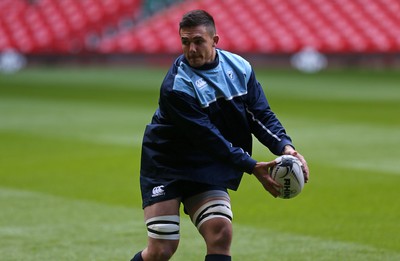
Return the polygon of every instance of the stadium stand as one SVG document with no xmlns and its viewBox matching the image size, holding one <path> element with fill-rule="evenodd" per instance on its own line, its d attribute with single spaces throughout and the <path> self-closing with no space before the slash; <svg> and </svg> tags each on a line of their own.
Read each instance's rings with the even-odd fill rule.
<svg viewBox="0 0 400 261">
<path fill-rule="evenodd" d="M 185 1 L 183 0 L 145 0 L 143 1 L 142 10 L 142 15 L 143 17 L 147 17 L 152 15 L 160 11 L 177 3 Z"/>
<path fill-rule="evenodd" d="M 241 53 L 294 53 L 307 47 L 311 47 L 324 53 L 400 53 L 400 1 L 396 0 L 248 0 L 165 0 L 161 1 L 149 0 L 38 0 L 34 1 L 14 0 L 0 0 L 0 51 L 10 48 L 29 54 L 63 54 L 89 52 L 106 54 L 115 53 L 133 53 L 168 54 L 181 52 L 177 25 L 183 13 L 189 10 L 201 8 L 209 11 L 216 19 L 218 32 L 222 38 L 219 47 Z"/>
<path fill-rule="evenodd" d="M 0 0 L 0 50 L 15 49 L 23 53 L 78 53 L 84 51 L 92 50 L 95 45 L 94 41 L 102 35 L 112 32 L 112 29 L 120 27 L 124 25 L 123 21 L 131 21 L 140 14 L 141 0 L 82 0 L 78 1 L 72 0 L 38 0 L 34 1 L 14 0 Z"/>
<path fill-rule="evenodd" d="M 148 20 L 144 21 L 130 31 L 121 33 L 117 36 L 103 41 L 100 48 L 101 52 L 109 53 L 116 52 L 172 53 L 179 52 L 179 39 L 177 33 L 177 25 L 182 14 L 189 10 L 197 8 L 205 9 L 214 15 L 218 26 L 217 30 L 222 38 L 219 47 L 237 52 L 270 53 L 294 53 L 307 47 L 311 47 L 321 52 L 328 53 L 368 52 L 366 53 L 400 52 L 400 2 L 396 0 L 336 0 L 332 1 L 314 0 L 249 0 L 245 1 L 235 0 L 216 1 L 212 0 L 200 0 L 198 1 L 187 1 L 156 14 Z"/>
</svg>

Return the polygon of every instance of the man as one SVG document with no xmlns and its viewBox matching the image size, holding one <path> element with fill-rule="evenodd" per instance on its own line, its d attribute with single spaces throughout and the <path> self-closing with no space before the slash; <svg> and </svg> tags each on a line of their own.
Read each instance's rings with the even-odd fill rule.
<svg viewBox="0 0 400 261">
<path fill-rule="evenodd" d="M 279 185 L 268 174 L 269 168 L 275 165 L 275 161 L 267 162 L 258 162 L 250 156 L 252 149 L 252 134 L 256 137 L 276 155 L 290 154 L 299 158 L 303 164 L 305 178 L 307 182 L 309 173 L 306 161 L 294 148 L 289 137 L 271 109 L 249 63 L 239 56 L 216 48 L 219 39 L 212 16 L 201 10 L 195 10 L 184 15 L 180 23 L 179 32 L 181 39 L 183 54 L 174 61 L 161 86 L 159 107 L 145 131 L 142 148 L 141 175 L 140 179 L 145 220 L 148 231 L 148 246 L 130 261 L 140 261 L 169 260 L 176 250 L 179 242 L 179 207 L 182 202 L 185 210 L 204 239 L 207 247 L 205 261 L 231 261 L 230 250 L 232 231 L 230 201 L 227 189 L 236 190 L 244 172 L 254 175 L 272 196 L 277 197 Z"/>
</svg>

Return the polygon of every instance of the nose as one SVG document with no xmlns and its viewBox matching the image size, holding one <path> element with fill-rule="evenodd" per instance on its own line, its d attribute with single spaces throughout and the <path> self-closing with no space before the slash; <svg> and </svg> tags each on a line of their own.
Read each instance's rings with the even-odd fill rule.
<svg viewBox="0 0 400 261">
<path fill-rule="evenodd" d="M 194 43 L 190 43 L 189 50 L 190 52 L 195 53 L 196 51 L 196 45 Z"/>
</svg>

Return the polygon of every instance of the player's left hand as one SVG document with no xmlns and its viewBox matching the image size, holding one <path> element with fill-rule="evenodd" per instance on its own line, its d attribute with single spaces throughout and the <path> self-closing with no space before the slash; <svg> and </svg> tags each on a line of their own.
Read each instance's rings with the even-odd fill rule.
<svg viewBox="0 0 400 261">
<path fill-rule="evenodd" d="M 283 154 L 287 155 L 291 155 L 299 159 L 302 164 L 302 168 L 304 176 L 304 180 L 306 184 L 307 183 L 309 179 L 309 169 L 306 161 L 304 157 L 299 153 L 291 146 L 286 144 Z"/>
</svg>

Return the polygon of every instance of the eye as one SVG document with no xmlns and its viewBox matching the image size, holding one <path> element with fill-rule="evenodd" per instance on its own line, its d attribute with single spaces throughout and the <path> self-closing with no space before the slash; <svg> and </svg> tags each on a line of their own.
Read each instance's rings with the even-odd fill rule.
<svg viewBox="0 0 400 261">
<path fill-rule="evenodd" d="M 202 39 L 197 39 L 199 40 L 195 40 L 194 42 L 196 45 L 200 45 L 205 41 Z"/>
</svg>

